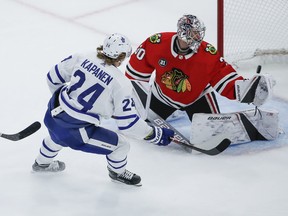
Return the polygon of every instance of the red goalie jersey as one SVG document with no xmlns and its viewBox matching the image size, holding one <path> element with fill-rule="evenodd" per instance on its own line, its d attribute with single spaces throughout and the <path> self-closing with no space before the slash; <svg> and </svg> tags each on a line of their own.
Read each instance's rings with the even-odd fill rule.
<svg viewBox="0 0 288 216">
<path fill-rule="evenodd" d="M 210 44 L 204 41 L 201 44 L 197 53 L 189 53 L 185 55 L 178 54 L 175 50 L 175 41 L 177 36 L 176 32 L 167 32 L 165 33 L 158 33 L 148 38 L 138 47 L 136 51 L 131 57 L 127 67 L 126 74 L 127 78 L 145 81 L 149 81 L 151 75 L 154 70 L 156 71 L 156 76 L 153 88 L 153 94 L 157 94 L 158 98 L 163 98 L 162 102 L 169 101 L 179 104 L 179 107 L 184 107 L 191 104 L 204 94 L 207 89 L 212 86 L 218 93 L 230 99 L 235 99 L 234 81 L 244 78 L 237 74 L 233 67 L 225 62 L 223 58 L 218 54 L 216 49 Z"/>
</svg>

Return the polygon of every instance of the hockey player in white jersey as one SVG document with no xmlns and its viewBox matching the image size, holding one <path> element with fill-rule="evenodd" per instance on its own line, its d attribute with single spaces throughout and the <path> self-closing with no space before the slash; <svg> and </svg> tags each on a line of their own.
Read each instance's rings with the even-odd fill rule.
<svg viewBox="0 0 288 216">
<path fill-rule="evenodd" d="M 48 85 L 53 95 L 49 102 L 47 111 L 45 115 L 44 122 L 49 132 L 49 136 L 44 139 L 40 148 L 40 152 L 35 161 L 32 167 L 33 171 L 38 172 L 56 172 L 65 170 L 65 163 L 57 160 L 53 160 L 60 150 L 64 147 L 69 147 L 75 150 L 91 153 L 106 155 L 108 171 L 111 179 L 120 182 L 131 185 L 141 185 L 141 177 L 131 172 L 126 169 L 127 156 L 130 146 L 125 136 L 143 139 L 158 145 L 168 145 L 174 135 L 174 131 L 168 129 L 150 126 L 138 116 L 132 96 L 132 86 L 130 82 L 118 68 L 124 59 L 130 56 L 132 49 L 129 41 L 125 36 L 115 33 L 107 37 L 104 41 L 103 46 L 99 46 L 96 52 L 72 55 L 62 61 L 50 70 L 47 76 Z M 119 132 L 115 132 L 102 127 L 100 123 L 102 118 L 115 118 Z"/>
</svg>

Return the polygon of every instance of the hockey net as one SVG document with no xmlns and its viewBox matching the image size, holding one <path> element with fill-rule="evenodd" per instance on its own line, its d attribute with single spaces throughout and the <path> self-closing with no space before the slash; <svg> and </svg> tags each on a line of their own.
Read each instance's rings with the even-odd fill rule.
<svg viewBox="0 0 288 216">
<path fill-rule="evenodd" d="M 262 64 L 274 62 L 288 62 L 288 0 L 244 0 L 218 0 L 218 49 L 228 62 L 238 66 L 242 63 Z"/>
</svg>

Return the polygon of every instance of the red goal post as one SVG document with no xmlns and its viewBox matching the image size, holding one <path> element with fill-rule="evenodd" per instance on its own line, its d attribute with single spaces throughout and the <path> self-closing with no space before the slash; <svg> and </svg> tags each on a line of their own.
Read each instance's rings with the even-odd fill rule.
<svg viewBox="0 0 288 216">
<path fill-rule="evenodd" d="M 244 61 L 251 61 L 252 59 L 256 59 L 257 63 L 276 62 L 288 62 L 288 0 L 218 0 L 217 10 L 218 16 L 217 23 L 218 27 L 217 44 L 218 51 L 222 54 L 228 62 L 236 65 Z"/>
</svg>

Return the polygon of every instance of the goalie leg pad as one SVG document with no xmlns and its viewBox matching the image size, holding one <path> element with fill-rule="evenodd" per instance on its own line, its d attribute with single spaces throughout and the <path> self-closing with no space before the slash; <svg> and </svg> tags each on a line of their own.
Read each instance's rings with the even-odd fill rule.
<svg viewBox="0 0 288 216">
<path fill-rule="evenodd" d="M 218 135 L 220 133 L 224 133 L 228 134 L 229 138 L 233 144 L 237 144 L 249 142 L 255 140 L 272 140 L 277 138 L 279 133 L 279 127 L 278 112 L 274 111 L 260 110 L 258 109 L 257 111 L 253 110 L 249 110 L 241 112 L 230 113 L 222 114 L 211 114 L 197 113 L 193 115 L 191 129 L 191 134 L 190 139 L 191 143 L 202 143 L 214 136 Z"/>
</svg>

